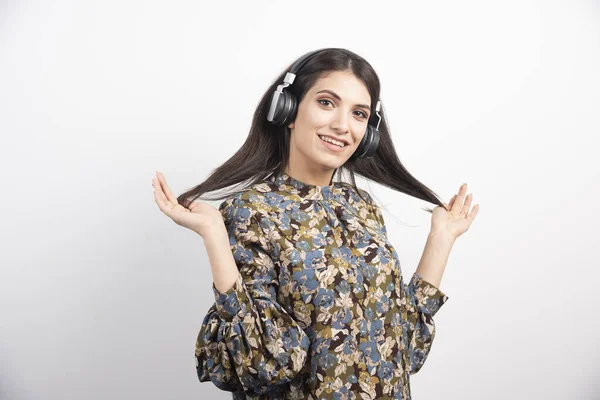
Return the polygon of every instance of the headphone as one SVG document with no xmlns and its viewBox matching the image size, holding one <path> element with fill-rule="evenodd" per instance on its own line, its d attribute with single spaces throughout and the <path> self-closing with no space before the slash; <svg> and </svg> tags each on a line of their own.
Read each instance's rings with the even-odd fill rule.
<svg viewBox="0 0 600 400">
<path fill-rule="evenodd" d="M 297 99 L 292 93 L 282 90 L 292 84 L 297 74 L 306 63 L 321 52 L 330 48 L 324 48 L 307 53 L 299 58 L 292 66 L 283 79 L 283 83 L 279 85 L 272 95 L 269 110 L 267 116 L 267 120 L 275 125 L 280 126 L 288 125 L 291 121 L 295 119 L 297 111 Z M 379 143 L 380 133 L 378 130 L 381 119 L 379 112 L 381 107 L 379 99 L 374 110 L 379 119 L 375 127 L 369 122 L 367 126 L 365 134 L 358 147 L 351 158 L 368 158 L 374 156 Z"/>
</svg>

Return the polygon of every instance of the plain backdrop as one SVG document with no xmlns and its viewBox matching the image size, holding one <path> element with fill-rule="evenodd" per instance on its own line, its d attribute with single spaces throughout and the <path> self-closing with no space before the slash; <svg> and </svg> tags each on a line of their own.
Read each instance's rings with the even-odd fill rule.
<svg viewBox="0 0 600 400">
<path fill-rule="evenodd" d="M 0 398 L 13 400 L 104 399 L 229 399 L 231 395 L 197 379 L 194 358 L 195 341 L 203 319 L 213 301 L 212 278 L 202 237 L 173 223 L 155 205 L 151 180 L 158 168 L 177 195 L 196 185 L 236 152 L 247 136 L 254 110 L 262 94 L 289 63 L 308 51 L 324 47 L 345 47 L 368 59 L 382 80 L 381 96 L 399 157 L 411 172 L 447 202 L 465 181 L 481 211 L 472 226 L 454 245 L 440 287 L 450 298 L 435 317 L 437 335 L 425 365 L 411 380 L 413 399 L 599 399 L 600 363 L 598 292 L 600 165 L 597 158 L 600 129 L 600 4 L 596 1 L 447 1 L 409 2 L 376 1 L 228 2 L 103 0 L 7 1 L 0 2 L 0 176 L 1 180 L 0 323 Z M 390 240 L 397 249 L 405 280 L 416 270 L 430 226 L 430 215 L 420 208 L 432 205 L 365 180 L 358 181 L 382 205 Z"/>
</svg>

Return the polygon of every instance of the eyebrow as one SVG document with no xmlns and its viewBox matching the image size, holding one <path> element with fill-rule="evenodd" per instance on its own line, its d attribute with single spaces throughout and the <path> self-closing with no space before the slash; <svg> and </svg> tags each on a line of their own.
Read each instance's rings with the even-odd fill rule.
<svg viewBox="0 0 600 400">
<path fill-rule="evenodd" d="M 339 101 L 341 101 L 342 100 L 340 96 L 331 90 L 325 89 L 317 92 L 315 93 L 317 94 L 322 93 L 324 92 L 329 94 L 335 98 Z M 370 107 L 368 105 L 362 104 L 356 104 L 357 107 L 363 108 L 370 111 Z"/>
</svg>

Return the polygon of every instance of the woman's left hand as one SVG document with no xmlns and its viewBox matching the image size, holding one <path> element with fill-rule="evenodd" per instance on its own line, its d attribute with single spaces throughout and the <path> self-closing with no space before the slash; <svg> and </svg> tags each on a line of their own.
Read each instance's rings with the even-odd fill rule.
<svg viewBox="0 0 600 400">
<path fill-rule="evenodd" d="M 472 200 L 472 194 L 465 196 L 467 189 L 466 183 L 461 186 L 457 195 L 454 195 L 448 204 L 444 203 L 450 211 L 446 211 L 443 207 L 438 206 L 433 209 L 431 231 L 436 233 L 444 235 L 453 241 L 468 230 L 479 210 L 479 204 L 475 205 L 469 213 L 469 211 Z"/>
</svg>

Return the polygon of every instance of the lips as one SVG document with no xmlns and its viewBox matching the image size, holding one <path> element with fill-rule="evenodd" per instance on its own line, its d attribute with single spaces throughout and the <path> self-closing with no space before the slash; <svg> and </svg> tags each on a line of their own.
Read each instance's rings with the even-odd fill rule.
<svg viewBox="0 0 600 400">
<path fill-rule="evenodd" d="M 316 135 L 326 137 L 328 138 L 339 141 L 345 143 L 346 146 L 345 147 L 349 145 L 348 141 L 344 139 L 329 135 L 319 134 Z"/>
</svg>

